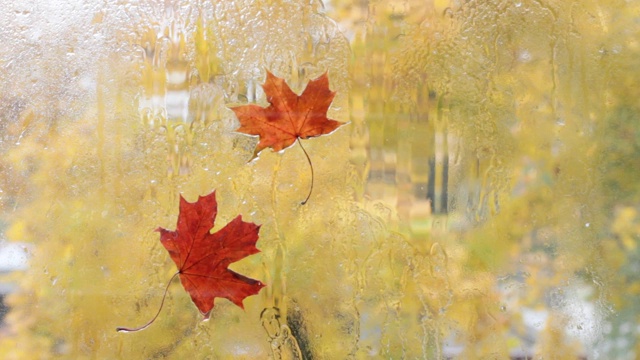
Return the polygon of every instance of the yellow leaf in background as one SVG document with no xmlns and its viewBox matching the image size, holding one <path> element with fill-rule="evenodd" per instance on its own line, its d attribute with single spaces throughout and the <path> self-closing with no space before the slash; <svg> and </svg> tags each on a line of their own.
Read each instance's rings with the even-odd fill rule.
<svg viewBox="0 0 640 360">
<path fill-rule="evenodd" d="M 24 220 L 17 220 L 11 224 L 9 228 L 5 231 L 5 235 L 9 240 L 16 241 L 26 241 L 26 230 L 27 222 Z"/>
</svg>

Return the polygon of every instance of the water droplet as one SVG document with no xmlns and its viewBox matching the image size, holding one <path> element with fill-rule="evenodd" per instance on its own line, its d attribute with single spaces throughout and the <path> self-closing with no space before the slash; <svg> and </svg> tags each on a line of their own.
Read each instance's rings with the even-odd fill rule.
<svg viewBox="0 0 640 360">
<path fill-rule="evenodd" d="M 518 61 L 522 63 L 527 63 L 531 61 L 532 60 L 532 56 L 528 49 L 523 49 L 518 52 Z"/>
</svg>

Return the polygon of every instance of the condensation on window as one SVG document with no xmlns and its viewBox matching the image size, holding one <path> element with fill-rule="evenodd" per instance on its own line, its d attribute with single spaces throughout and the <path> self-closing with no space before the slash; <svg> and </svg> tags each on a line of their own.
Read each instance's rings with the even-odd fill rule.
<svg viewBox="0 0 640 360">
<path fill-rule="evenodd" d="M 338 359 L 635 359 L 640 353 L 637 297 L 640 290 L 640 187 L 636 177 L 640 166 L 640 4 L 632 1 L 319 0 L 187 1 L 102 1 L 68 0 L 21 2 L 0 0 L 0 215 L 0 357 L 8 359 L 57 358 Z M 257 295 L 245 298 L 243 309 L 219 297 L 207 322 L 177 280 L 171 283 L 162 311 L 151 327 L 136 333 L 116 333 L 117 326 L 142 325 L 156 314 L 169 279 L 177 271 L 154 229 L 175 229 L 180 195 L 191 202 L 215 190 L 218 202 L 215 232 L 237 216 L 260 225 L 259 252 L 231 265 L 231 269 L 267 285 Z M 267 107 L 271 100 L 262 88 L 268 71 L 281 78 L 299 95 L 312 80 L 326 73 L 335 96 L 326 115 L 345 124 L 330 134 L 301 140 L 307 153 L 296 144 L 277 153 L 266 148 L 254 159 L 257 138 L 238 133 L 239 120 L 230 108 L 250 104 Z M 301 204 L 313 183 L 310 201 Z"/>
</svg>

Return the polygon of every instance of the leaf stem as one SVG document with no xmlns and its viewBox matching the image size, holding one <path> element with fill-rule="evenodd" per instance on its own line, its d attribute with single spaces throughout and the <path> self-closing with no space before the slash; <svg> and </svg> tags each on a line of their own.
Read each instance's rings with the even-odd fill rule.
<svg viewBox="0 0 640 360">
<path fill-rule="evenodd" d="M 310 166 L 311 172 L 311 184 L 308 196 L 307 197 L 302 203 L 301 201 L 301 205 L 305 205 L 308 201 L 311 195 L 313 189 L 314 181 L 314 172 L 312 163 L 308 154 L 302 144 L 299 137 L 298 136 L 297 141 L 298 143 L 302 149 L 307 159 Z"/>
<path fill-rule="evenodd" d="M 158 311 L 154 317 L 146 324 L 140 327 L 136 328 L 117 327 L 116 331 L 121 332 L 136 332 L 144 329 L 151 325 L 156 319 L 158 316 L 163 306 L 169 286 L 175 277 L 180 274 L 180 272 L 176 272 L 169 281 L 165 289 L 163 297 L 159 308 Z"/>
</svg>

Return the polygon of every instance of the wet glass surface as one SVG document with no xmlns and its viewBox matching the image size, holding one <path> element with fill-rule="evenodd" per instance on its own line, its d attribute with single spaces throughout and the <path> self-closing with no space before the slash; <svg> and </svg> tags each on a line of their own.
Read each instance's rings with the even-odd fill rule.
<svg viewBox="0 0 640 360">
<path fill-rule="evenodd" d="M 277 1 L 70 1 L 0 2 L 0 221 L 0 357 L 8 359 L 59 358 L 336 359 L 516 359 L 635 359 L 640 353 L 639 333 L 640 197 L 640 1 L 446 1 Z M 232 264 L 231 269 L 266 284 L 259 294 L 244 299 L 244 310 L 224 299 L 217 299 L 209 321 L 203 318 L 177 280 L 171 284 L 163 310 L 154 324 L 140 333 L 116 333 L 116 326 L 142 325 L 156 313 L 167 283 L 176 270 L 154 229 L 175 229 L 180 193 L 190 202 L 215 190 L 219 201 L 215 232 L 238 215 L 261 226 L 257 253 Z M 262 87 L 268 69 L 298 93 L 326 71 L 335 96 L 327 116 L 347 124 L 328 135 L 302 140 L 312 162 L 314 189 L 308 204 L 301 205 L 313 181 L 308 161 L 298 144 L 277 153 L 267 149 L 251 161 L 258 139 L 236 132 L 239 122 L 231 107 L 249 104 L 269 105 Z"/>
</svg>

